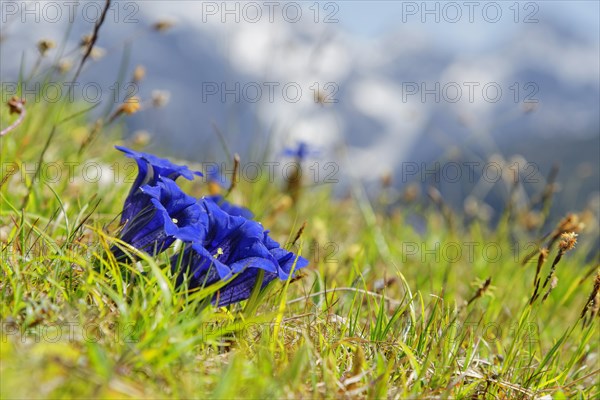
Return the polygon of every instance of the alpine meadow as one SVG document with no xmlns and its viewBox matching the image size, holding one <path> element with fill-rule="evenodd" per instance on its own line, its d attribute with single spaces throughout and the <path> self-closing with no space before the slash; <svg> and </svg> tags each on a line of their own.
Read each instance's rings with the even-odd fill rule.
<svg viewBox="0 0 600 400">
<path fill-rule="evenodd" d="M 566 212 L 555 206 L 562 195 L 580 196 L 568 183 L 580 180 L 580 170 L 569 168 L 575 157 L 535 170 L 536 184 L 527 179 L 531 171 L 512 167 L 527 156 L 488 154 L 482 159 L 500 172 L 488 191 L 478 192 L 487 176 L 475 173 L 473 194 L 457 198 L 432 181 L 399 184 L 397 172 L 380 173 L 375 164 L 388 162 L 383 158 L 355 166 L 373 177 L 369 182 L 346 173 L 358 159 L 344 145 L 337 146 L 337 160 L 312 139 L 279 140 L 273 136 L 252 137 L 253 126 L 241 124 L 245 137 L 229 134 L 231 126 L 200 119 L 195 110 L 203 108 L 202 92 L 177 115 L 209 133 L 162 145 L 149 131 L 164 129 L 167 143 L 175 127 L 160 121 L 160 110 L 172 106 L 166 93 L 130 90 L 145 85 L 150 74 L 177 75 L 134 62 L 138 41 L 148 37 L 159 45 L 178 25 L 166 19 L 137 24 L 135 33 L 119 42 L 102 41 L 115 4 L 102 0 L 85 37 L 73 39 L 69 23 L 61 39 L 40 38 L 36 48 L 21 49 L 35 58 L 4 52 L 11 39 L 9 23 L 0 30 L 2 57 L 20 72 L 13 84 L 3 72 L 0 111 L 0 325 L 0 398 L 5 399 L 62 398 L 213 398 L 568 399 L 600 399 L 600 286 L 599 203 L 573 203 Z M 109 70 L 120 84 L 108 101 L 91 102 L 75 94 L 109 66 L 98 67 L 102 55 L 116 57 Z M 320 109 L 337 107 L 327 103 L 327 86 L 311 104 Z M 559 149 L 572 139 L 566 137 L 551 140 Z M 381 99 L 367 99 L 376 115 Z M 196 51 L 174 41 L 183 55 Z M 488 193 L 503 194 L 487 206 Z M 284 113 L 290 126 L 303 123 Z M 154 58 L 168 58 L 159 51 L 148 50 Z"/>
</svg>

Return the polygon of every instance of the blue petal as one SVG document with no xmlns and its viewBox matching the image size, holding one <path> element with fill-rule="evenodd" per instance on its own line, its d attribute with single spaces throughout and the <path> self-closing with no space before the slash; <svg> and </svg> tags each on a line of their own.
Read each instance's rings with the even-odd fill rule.
<svg viewBox="0 0 600 400">
<path fill-rule="evenodd" d="M 162 213 L 152 206 L 143 210 L 132 218 L 127 221 L 121 233 L 120 238 L 123 241 L 138 249 L 151 253 L 157 254 L 163 251 L 171 244 L 174 239 L 170 241 L 164 229 L 164 219 Z M 118 259 L 124 255 L 119 249 L 113 248 L 113 252 Z"/>
<path fill-rule="evenodd" d="M 203 176 L 200 172 L 190 170 L 187 166 L 183 166 L 172 163 L 169 160 L 161 158 L 151 154 L 135 151 L 122 146 L 115 146 L 115 148 L 125 153 L 127 157 L 135 159 L 138 167 L 138 174 L 131 188 L 122 213 L 121 220 L 121 225 L 130 219 L 148 205 L 146 197 L 140 196 L 139 189 L 144 184 L 155 185 L 160 177 L 165 177 L 175 180 L 180 176 L 190 180 L 194 179 L 194 175 Z"/>
<path fill-rule="evenodd" d="M 173 272 L 177 274 L 177 284 L 182 284 L 184 273 L 189 276 L 188 285 L 190 289 L 206 286 L 222 280 L 234 278 L 216 294 L 212 301 L 222 306 L 247 299 L 256 283 L 259 269 L 265 270 L 262 287 L 276 278 L 287 280 L 295 263 L 295 271 L 308 265 L 307 260 L 281 248 L 277 242 L 270 238 L 259 223 L 237 215 L 231 215 L 210 199 L 201 199 L 198 203 L 205 210 L 207 217 L 207 230 L 203 240 L 199 240 L 186 247 L 179 267 L 179 256 L 174 256 L 171 261 Z"/>
<path fill-rule="evenodd" d="M 173 272 L 178 274 L 177 279 L 177 286 L 184 282 L 184 275 L 188 276 L 190 289 L 208 286 L 217 282 L 222 279 L 231 275 L 229 269 L 221 263 L 216 265 L 214 257 L 200 243 L 193 243 L 185 248 L 183 255 L 181 257 L 181 269 L 177 270 L 179 263 L 180 256 L 176 255 L 172 257 L 171 262 Z"/>
<path fill-rule="evenodd" d="M 146 205 L 126 220 L 121 236 L 122 240 L 139 249 L 156 255 L 165 250 L 177 239 L 184 241 L 202 241 L 206 235 L 206 226 L 208 222 L 208 217 L 205 210 L 197 203 L 196 199 L 184 193 L 173 180 L 165 177 L 160 177 L 154 186 L 148 185 L 142 186 L 134 197 L 138 204 L 134 204 L 133 210 L 142 203 Z M 122 252 L 116 252 L 116 256 L 122 256 Z M 130 199 L 126 200 L 126 208 Z"/>
<path fill-rule="evenodd" d="M 203 176 L 202 172 L 190 170 L 187 166 L 184 166 L 173 163 L 167 159 L 161 158 L 149 153 L 140 152 L 121 146 L 115 146 L 115 148 L 125 153 L 127 157 L 135 159 L 139 167 L 141 164 L 140 173 L 145 173 L 149 172 L 143 165 L 151 166 L 154 174 L 155 179 L 161 176 L 176 180 L 180 175 L 189 180 L 194 179 L 194 175 Z"/>
<path fill-rule="evenodd" d="M 285 148 L 283 152 L 284 155 L 297 158 L 300 162 L 310 157 L 317 156 L 321 151 L 311 148 L 306 142 L 298 141 L 296 147 L 292 148 Z"/>
<path fill-rule="evenodd" d="M 211 302 L 217 306 L 223 307 L 249 298 L 252 291 L 257 282 L 258 269 L 247 269 L 236 277 L 227 285 L 218 291 Z M 263 279 L 261 289 L 265 288 L 270 282 L 277 278 L 277 274 L 265 272 Z"/>
<path fill-rule="evenodd" d="M 250 210 L 244 207 L 240 206 L 234 205 L 227 201 L 220 195 L 213 195 L 211 196 L 207 196 L 204 198 L 219 205 L 220 208 L 228 214 L 234 216 L 241 216 L 248 219 L 252 219 L 254 215 Z"/>
<path fill-rule="evenodd" d="M 151 198 L 146 194 L 141 191 L 138 187 L 135 191 L 131 191 L 125 200 L 121 217 L 121 225 L 126 224 L 127 222 L 132 220 L 135 216 L 139 215 L 142 211 L 151 207 Z"/>
<path fill-rule="evenodd" d="M 206 234 L 206 226 L 208 222 L 208 217 L 205 211 L 197 202 L 195 198 L 184 193 L 172 179 L 166 178 L 161 178 L 155 186 L 145 185 L 140 188 L 140 190 L 150 196 L 152 204 L 156 208 L 163 219 L 164 223 L 163 227 L 166 234 L 175 238 L 185 241 L 202 240 Z"/>
<path fill-rule="evenodd" d="M 226 177 L 222 174 L 219 168 L 216 164 L 213 164 L 214 168 L 211 168 L 206 171 L 207 179 L 207 181 L 217 183 L 220 187 L 224 188 L 229 186 L 231 184 L 230 183 Z"/>
</svg>

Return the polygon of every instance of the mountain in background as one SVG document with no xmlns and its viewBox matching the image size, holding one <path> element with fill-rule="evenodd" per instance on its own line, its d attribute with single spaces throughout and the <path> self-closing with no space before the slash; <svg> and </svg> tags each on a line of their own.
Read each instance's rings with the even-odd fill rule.
<svg viewBox="0 0 600 400">
<path fill-rule="evenodd" d="M 169 104 L 161 109 L 149 109 L 126 120 L 130 131 L 147 130 L 154 138 L 152 146 L 196 161 L 220 161 L 226 158 L 215 131 L 222 133 L 231 151 L 239 152 L 244 160 L 259 159 L 271 142 L 271 157 L 278 158 L 281 147 L 302 140 L 322 149 L 321 160 L 339 162 L 342 182 L 349 176 L 361 177 L 368 186 L 390 171 L 399 185 L 409 182 L 401 176 L 408 162 L 432 164 L 437 160 L 488 161 L 496 154 L 508 160 L 516 153 L 537 164 L 539 176 L 547 175 L 553 162 L 562 164 L 559 180 L 568 188 L 576 170 L 589 171 L 574 195 L 568 191 L 568 199 L 559 208 L 582 208 L 599 189 L 600 85 L 598 41 L 589 41 L 559 19 L 548 17 L 542 23 L 516 25 L 483 50 L 448 48 L 426 29 L 402 25 L 378 37 L 358 37 L 335 25 L 316 25 L 307 20 L 297 24 L 260 22 L 234 25 L 212 21 L 202 23 L 193 2 L 190 9 L 170 9 L 167 2 L 153 2 L 141 6 L 137 24 L 119 24 L 109 19 L 101 32 L 99 46 L 106 49 L 106 57 L 88 65 L 80 79 L 97 82 L 105 91 L 102 98 L 109 101 L 124 56 L 128 61 L 128 72 L 136 65 L 144 65 L 147 72 L 138 94 L 148 100 L 156 88 L 170 92 Z M 28 66 L 34 64 L 36 40 L 49 37 L 60 43 L 67 24 L 47 24 L 34 27 L 12 23 L 3 29 L 2 54 L 24 54 Z M 4 83 L 17 79 L 20 57 L 2 57 L 0 75 Z M 167 10 L 176 17 L 177 25 L 165 34 L 152 31 L 151 27 Z M 91 32 L 91 23 L 75 22 L 66 49 L 77 48 L 81 35 Z M 468 185 L 457 191 L 453 185 L 445 195 L 456 198 L 457 207 L 470 189 Z M 297 100 L 281 92 L 286 85 L 301 88 L 302 94 Z M 494 207 L 504 204 L 500 194 L 485 198 Z M 265 83 L 276 85 L 272 102 Z M 240 102 L 231 93 L 222 98 L 224 88 L 238 93 Z M 469 87 L 475 87 L 473 101 L 469 101 Z M 254 103 L 257 87 L 263 91 Z M 494 88 L 501 88 L 501 96 L 494 95 Z M 315 102 L 316 92 L 325 103 Z M 456 89 L 463 91 L 458 101 Z"/>
</svg>

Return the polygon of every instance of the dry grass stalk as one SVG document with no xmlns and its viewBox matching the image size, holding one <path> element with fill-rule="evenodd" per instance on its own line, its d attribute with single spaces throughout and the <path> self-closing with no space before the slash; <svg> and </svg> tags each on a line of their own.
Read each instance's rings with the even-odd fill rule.
<svg viewBox="0 0 600 400">
<path fill-rule="evenodd" d="M 548 274 L 541 288 L 546 288 L 550 282 L 549 288 L 542 300 L 543 301 L 547 298 L 551 291 L 556 287 L 558 280 L 555 274 L 556 267 L 562 258 L 563 255 L 574 248 L 577 242 L 577 234 L 574 232 L 565 232 L 560 235 L 559 249 Z M 531 305 L 539 296 L 538 289 L 539 291 L 539 278 L 536 273 L 536 285 L 533 296 L 530 300 Z M 538 260 L 538 270 L 541 269 L 540 261 L 541 259 L 541 254 Z"/>
<path fill-rule="evenodd" d="M 544 247 L 551 250 L 552 247 L 561 236 L 563 234 L 569 232 L 575 233 L 579 233 L 585 226 L 577 214 L 570 213 L 560 221 L 552 232 L 544 236 L 539 242 L 543 242 L 546 238 L 550 237 L 547 243 Z M 522 264 L 526 265 L 532 257 L 533 258 L 537 253 L 538 255 L 539 250 L 537 250 L 531 253 L 530 253 L 523 259 Z"/>
<path fill-rule="evenodd" d="M 597 271 L 594 281 L 592 292 L 590 294 L 587 301 L 582 310 L 580 317 L 580 319 L 583 319 L 583 323 L 584 327 L 592 322 L 595 317 L 599 316 L 600 306 L 600 267 Z"/>
<path fill-rule="evenodd" d="M 15 122 L 6 128 L 0 131 L 0 137 L 2 137 L 21 124 L 25 117 L 26 111 L 24 106 L 26 102 L 25 99 L 21 99 L 14 96 L 6 103 L 9 108 L 9 114 L 18 114 L 19 116 Z"/>
<path fill-rule="evenodd" d="M 471 299 L 467 302 L 467 306 L 479 298 L 482 297 L 489 287 L 491 283 L 492 278 L 490 277 L 486 279 L 486 280 L 478 289 L 477 291 Z"/>
</svg>

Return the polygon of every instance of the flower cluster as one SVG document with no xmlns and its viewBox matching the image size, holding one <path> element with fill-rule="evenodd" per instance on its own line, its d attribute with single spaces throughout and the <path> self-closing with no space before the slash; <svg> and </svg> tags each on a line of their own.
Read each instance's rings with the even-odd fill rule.
<svg viewBox="0 0 600 400">
<path fill-rule="evenodd" d="M 186 283 L 189 289 L 204 287 L 222 281 L 228 281 L 215 295 L 212 300 L 214 305 L 224 306 L 247 299 L 257 283 L 258 277 L 262 275 L 262 287 L 277 278 L 285 280 L 297 270 L 306 266 L 309 261 L 284 249 L 268 235 L 260 223 L 252 220 L 252 213 L 247 209 L 231 204 L 218 195 L 197 199 L 184 193 L 175 181 L 180 177 L 190 180 L 202 174 L 153 155 L 134 151 L 117 145 L 117 149 L 136 161 L 139 173 L 125 201 L 121 221 L 122 228 L 120 239 L 138 249 L 154 255 L 164 252 L 178 239 L 184 243 L 183 253 L 172 256 L 171 266 L 179 285 Z M 111 249 L 118 260 L 126 259 L 124 252 L 116 246 Z"/>
</svg>

